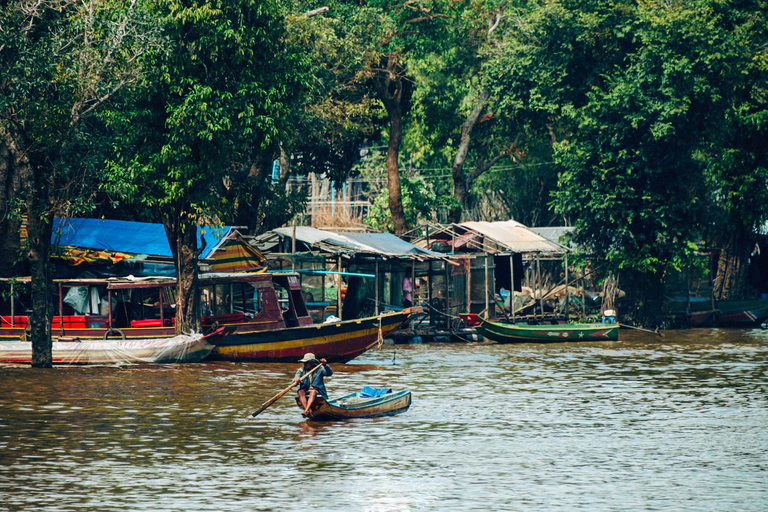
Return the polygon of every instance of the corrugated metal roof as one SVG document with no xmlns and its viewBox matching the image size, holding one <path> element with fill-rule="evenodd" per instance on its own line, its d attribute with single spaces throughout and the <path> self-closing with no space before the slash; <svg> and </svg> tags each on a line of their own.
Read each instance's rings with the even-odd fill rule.
<svg viewBox="0 0 768 512">
<path fill-rule="evenodd" d="M 444 254 L 439 253 L 415 246 L 390 233 L 345 233 L 326 231 L 308 227 L 295 227 L 296 239 L 314 248 L 334 254 L 345 253 L 373 254 L 382 256 L 416 258 L 420 257 L 433 258 L 445 258 Z M 285 237 L 293 238 L 294 227 L 285 227 L 273 230 L 273 232 Z"/>
<path fill-rule="evenodd" d="M 572 250 L 576 246 L 572 243 L 566 244 L 567 240 L 564 238 L 575 231 L 575 227 L 558 226 L 560 227 L 546 227 L 528 228 L 532 231 L 542 236 L 548 240 L 563 245 L 568 245 Z"/>
<path fill-rule="evenodd" d="M 536 252 L 543 253 L 564 253 L 568 251 L 565 247 L 549 241 L 542 236 L 532 231 L 522 224 L 513 220 L 499 222 L 487 222 L 483 221 L 473 222 L 463 222 L 458 225 L 481 234 L 486 237 L 492 239 L 496 244 L 516 253 Z"/>
</svg>

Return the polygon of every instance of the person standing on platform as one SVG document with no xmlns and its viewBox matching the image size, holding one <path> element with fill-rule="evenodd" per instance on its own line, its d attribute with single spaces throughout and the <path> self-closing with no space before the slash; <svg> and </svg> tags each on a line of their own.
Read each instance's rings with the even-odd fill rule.
<svg viewBox="0 0 768 512">
<path fill-rule="evenodd" d="M 412 297 L 413 286 L 409 277 L 406 275 L 402 282 L 402 296 L 403 298 L 402 303 L 404 308 L 409 308 L 413 306 Z"/>
</svg>

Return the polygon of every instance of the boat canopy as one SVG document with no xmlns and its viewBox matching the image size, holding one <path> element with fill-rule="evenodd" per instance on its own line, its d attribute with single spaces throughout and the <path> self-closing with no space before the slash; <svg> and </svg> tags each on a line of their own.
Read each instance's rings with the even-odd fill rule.
<svg viewBox="0 0 768 512">
<path fill-rule="evenodd" d="M 100 219 L 74 218 L 55 218 L 51 243 L 59 246 L 127 254 L 171 258 L 172 253 L 163 224 Z M 227 226 L 217 227 L 198 227 L 198 237 L 202 236 L 207 245 L 199 256 L 205 259 L 233 229 Z"/>
</svg>

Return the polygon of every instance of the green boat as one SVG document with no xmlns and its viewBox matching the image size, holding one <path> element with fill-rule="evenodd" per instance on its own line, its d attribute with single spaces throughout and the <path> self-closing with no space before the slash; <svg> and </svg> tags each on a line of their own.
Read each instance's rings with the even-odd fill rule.
<svg viewBox="0 0 768 512">
<path fill-rule="evenodd" d="M 596 341 L 618 341 L 619 324 L 575 324 L 533 325 L 508 324 L 488 321 L 476 314 L 461 314 L 460 316 L 477 330 L 484 338 L 501 343 L 552 343 L 573 341 L 577 342 Z"/>
</svg>

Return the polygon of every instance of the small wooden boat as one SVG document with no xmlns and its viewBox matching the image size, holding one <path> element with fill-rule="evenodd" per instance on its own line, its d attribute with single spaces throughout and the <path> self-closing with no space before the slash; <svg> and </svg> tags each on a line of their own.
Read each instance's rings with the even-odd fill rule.
<svg viewBox="0 0 768 512">
<path fill-rule="evenodd" d="M 509 324 L 488 321 L 475 314 L 461 314 L 460 317 L 476 328 L 478 332 L 485 338 L 501 343 L 552 343 L 574 341 L 578 342 L 597 341 L 618 341 L 619 324 L 567 324 L 545 325 L 531 325 Z"/>
<path fill-rule="evenodd" d="M 316 398 L 308 415 L 308 419 L 320 421 L 341 420 L 355 418 L 367 418 L 396 415 L 407 411 L 411 404 L 411 391 L 404 390 L 374 397 L 361 396 L 361 393 L 353 393 L 334 400 L 327 401 L 320 397 Z M 301 407 L 297 397 L 297 404 Z"/>
<path fill-rule="evenodd" d="M 198 362 L 208 356 L 214 347 L 209 341 L 220 338 L 225 330 L 223 327 L 207 335 L 180 335 L 168 338 L 136 340 L 93 340 L 81 341 L 76 338 L 66 341 L 59 340 L 52 343 L 52 364 L 57 365 L 93 365 L 143 363 L 153 363 L 157 364 Z M 0 342 L 0 364 L 31 364 L 32 356 L 32 343 L 24 341 Z"/>
</svg>

